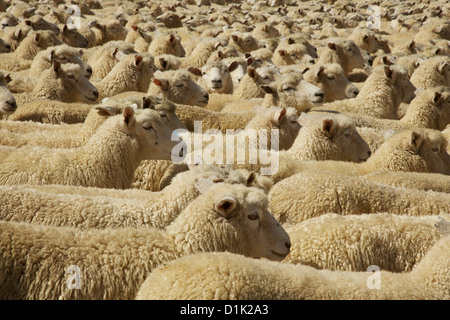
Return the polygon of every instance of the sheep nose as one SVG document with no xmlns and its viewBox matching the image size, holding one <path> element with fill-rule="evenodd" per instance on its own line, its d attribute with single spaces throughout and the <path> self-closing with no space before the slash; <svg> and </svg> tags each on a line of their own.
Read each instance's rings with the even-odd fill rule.
<svg viewBox="0 0 450 320">
<path fill-rule="evenodd" d="M 290 242 L 286 242 L 285 245 L 287 248 L 288 250 L 289 248 L 290 250 L 291 244 Z"/>
<path fill-rule="evenodd" d="M 215 83 L 219 84 L 222 83 L 222 79 L 213 79 L 212 82 Z"/>
<path fill-rule="evenodd" d="M 96 90 L 94 91 L 93 92 L 94 96 L 98 98 L 99 94 L 100 93 Z"/>
<path fill-rule="evenodd" d="M 370 157 L 372 153 L 370 150 L 367 152 L 369 156 Z"/>
<path fill-rule="evenodd" d="M 204 98 L 207 100 L 209 100 L 209 94 L 207 93 L 205 93 Z"/>
<path fill-rule="evenodd" d="M 324 93 L 322 92 L 318 92 L 314 94 L 316 95 L 314 96 L 324 99 Z"/>
<path fill-rule="evenodd" d="M 89 65 L 86 70 L 88 73 L 92 75 L 92 69 Z"/>
<path fill-rule="evenodd" d="M 6 44 L 5 47 L 6 49 L 11 50 L 11 46 L 8 44 Z"/>
<path fill-rule="evenodd" d="M 353 92 L 355 98 L 359 93 L 359 90 L 356 90 L 354 91 Z"/>
</svg>

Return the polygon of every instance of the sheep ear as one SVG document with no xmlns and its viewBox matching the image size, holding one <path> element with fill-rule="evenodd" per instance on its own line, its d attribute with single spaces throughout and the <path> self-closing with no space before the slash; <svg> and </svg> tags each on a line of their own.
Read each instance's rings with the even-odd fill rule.
<svg viewBox="0 0 450 320">
<path fill-rule="evenodd" d="M 19 29 L 14 32 L 14 36 L 16 39 L 20 39 L 22 31 L 22 29 Z"/>
<path fill-rule="evenodd" d="M 24 21 L 27 26 L 31 26 L 31 21 L 27 19 L 28 20 L 24 20 Z"/>
<path fill-rule="evenodd" d="M 322 130 L 328 137 L 332 137 L 334 135 L 334 131 L 335 125 L 333 120 L 331 119 L 324 119 L 322 125 Z"/>
<path fill-rule="evenodd" d="M 441 74 L 444 71 L 445 67 L 449 65 L 450 64 L 450 60 L 445 61 L 441 62 L 438 66 L 438 70 Z"/>
<path fill-rule="evenodd" d="M 294 39 L 290 37 L 291 38 L 288 38 L 287 42 L 289 43 L 287 44 L 291 44 L 290 45 L 295 43 L 295 40 Z"/>
<path fill-rule="evenodd" d="M 384 72 L 387 78 L 392 79 L 393 75 L 393 70 L 388 66 L 384 66 Z"/>
<path fill-rule="evenodd" d="M 239 41 L 239 37 L 236 35 L 235 34 L 231 35 L 231 36 L 234 42 L 238 42 Z"/>
<path fill-rule="evenodd" d="M 246 181 L 246 185 L 247 187 L 251 187 L 255 181 L 256 179 L 256 173 L 253 171 L 251 171 L 248 176 Z"/>
<path fill-rule="evenodd" d="M 279 55 L 283 57 L 286 56 L 286 51 L 281 49 L 279 50 L 278 51 Z"/>
<path fill-rule="evenodd" d="M 257 72 L 255 68 L 249 67 L 247 71 L 247 73 L 251 78 L 255 79 L 257 75 Z"/>
<path fill-rule="evenodd" d="M 51 50 L 46 57 L 46 59 L 44 59 L 51 63 L 53 60 L 55 52 L 55 50 Z"/>
<path fill-rule="evenodd" d="M 433 100 L 433 102 L 437 103 L 442 96 L 441 92 L 437 91 L 438 92 L 435 92 Z"/>
<path fill-rule="evenodd" d="M 259 87 L 263 92 L 267 94 L 271 94 L 276 95 L 277 93 L 276 89 L 273 86 L 269 85 L 260 85 Z"/>
<path fill-rule="evenodd" d="M 215 210 L 222 216 L 227 219 L 232 217 L 231 213 L 237 206 L 237 202 L 233 197 L 229 196 L 225 196 L 225 197 L 218 201 L 215 205 Z"/>
<path fill-rule="evenodd" d="M 142 62 L 143 59 L 141 55 L 135 55 L 134 59 L 135 61 L 135 66 L 139 66 Z"/>
<path fill-rule="evenodd" d="M 203 193 L 210 189 L 210 188 L 214 186 L 215 183 L 212 180 L 212 179 L 203 178 L 199 178 L 195 180 L 194 184 L 197 190 L 201 193 Z"/>
<path fill-rule="evenodd" d="M 7 74 L 6 74 L 4 78 L 5 78 L 6 83 L 8 83 L 12 81 L 11 74 L 9 73 Z"/>
<path fill-rule="evenodd" d="M 234 61 L 229 65 L 228 70 L 229 72 L 233 72 L 232 71 L 236 70 L 239 65 L 237 61 Z"/>
<path fill-rule="evenodd" d="M 68 28 L 66 24 L 64 24 L 63 28 L 62 26 L 62 30 L 64 33 L 67 29 Z"/>
<path fill-rule="evenodd" d="M 142 100 L 142 109 L 154 109 L 154 104 L 153 106 L 152 101 L 150 97 L 143 97 Z"/>
<path fill-rule="evenodd" d="M 253 64 L 254 60 L 252 57 L 248 57 L 246 61 L 247 66 L 249 66 Z"/>
<path fill-rule="evenodd" d="M 107 116 L 105 117 L 113 116 L 117 114 L 117 109 L 113 107 L 109 106 L 97 106 L 94 108 L 100 116 Z"/>
<path fill-rule="evenodd" d="M 162 70 L 167 70 L 167 67 L 168 63 L 166 59 L 165 61 L 165 59 L 161 57 L 160 59 L 159 57 L 160 65 L 161 63 Z"/>
<path fill-rule="evenodd" d="M 35 42 L 39 42 L 40 41 L 42 37 L 41 33 L 36 33 L 34 39 Z"/>
<path fill-rule="evenodd" d="M 415 47 L 415 42 L 416 41 L 412 40 L 409 46 L 409 48 L 413 50 Z"/>
<path fill-rule="evenodd" d="M 61 62 L 58 60 L 54 60 L 53 63 L 53 71 L 56 73 L 58 73 L 61 67 Z"/>
<path fill-rule="evenodd" d="M 335 43 L 331 42 L 330 42 L 327 44 L 328 48 L 329 48 L 333 50 L 337 50 L 336 45 Z"/>
<path fill-rule="evenodd" d="M 112 54 L 112 56 L 116 58 L 119 61 L 121 61 L 126 55 L 123 51 L 117 48 L 114 48 L 114 50 Z"/>
<path fill-rule="evenodd" d="M 280 111 L 276 112 L 274 116 L 274 123 L 276 126 L 280 126 L 281 124 L 281 122 L 286 115 L 286 108 L 283 107 Z"/>
<path fill-rule="evenodd" d="M 201 69 L 194 67 L 189 67 L 187 70 L 191 73 L 197 76 L 202 76 L 202 73 Z"/>
<path fill-rule="evenodd" d="M 125 108 L 123 112 L 123 116 L 124 122 L 127 127 L 129 127 L 132 123 L 133 122 L 135 113 L 133 108 L 129 106 L 125 107 Z"/>
<path fill-rule="evenodd" d="M 423 137 L 418 133 L 414 131 L 411 134 L 411 146 L 413 149 L 413 151 L 417 153 L 423 140 Z"/>
<path fill-rule="evenodd" d="M 153 81 L 153 83 L 162 88 L 165 89 L 168 87 L 168 81 L 165 79 L 154 78 Z"/>
<path fill-rule="evenodd" d="M 139 29 L 138 26 L 134 25 L 132 25 L 131 28 L 135 31 L 137 31 Z"/>
<path fill-rule="evenodd" d="M 321 73 L 323 73 L 324 69 L 324 67 L 325 66 L 321 65 L 320 66 L 316 72 L 315 76 L 318 78 L 319 78 Z"/>
<path fill-rule="evenodd" d="M 169 40 L 172 44 L 174 42 L 176 38 L 174 34 L 171 33 L 169 36 Z"/>
</svg>

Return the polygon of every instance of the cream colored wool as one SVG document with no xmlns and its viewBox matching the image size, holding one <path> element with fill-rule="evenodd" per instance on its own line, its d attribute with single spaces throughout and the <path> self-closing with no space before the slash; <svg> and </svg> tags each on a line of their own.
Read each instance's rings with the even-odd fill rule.
<svg viewBox="0 0 450 320">
<path fill-rule="evenodd" d="M 102 188 L 54 185 L 38 186 L 0 186 L 0 193 L 2 194 L 0 215 L 2 220 L 21 222 L 30 222 L 48 225 L 74 227 L 85 229 L 98 229 L 132 227 L 152 227 L 164 229 L 171 224 L 190 202 L 194 200 L 201 192 L 201 188 L 197 187 L 198 183 L 205 180 L 212 185 L 216 183 L 241 184 L 250 187 L 257 187 L 265 190 L 265 186 L 258 182 L 261 178 L 250 172 L 233 170 L 223 166 L 201 165 L 176 175 L 171 182 L 163 191 L 155 192 L 134 189 L 122 190 Z"/>
<path fill-rule="evenodd" d="M 118 19 L 102 19 L 102 21 L 98 22 L 97 21 L 93 22 L 92 26 L 92 30 L 95 35 L 95 45 L 98 46 L 106 43 L 110 41 L 119 40 L 125 40 L 126 35 L 127 31 L 122 25 Z"/>
<path fill-rule="evenodd" d="M 359 177 L 353 177 L 332 173 L 313 171 L 305 171 L 294 175 L 274 185 L 269 194 L 271 208 L 275 217 L 280 223 L 295 224 L 326 213 L 331 212 L 341 215 L 352 215 L 368 213 L 386 212 L 394 214 L 415 216 L 428 215 L 438 215 L 442 212 L 448 212 L 450 208 L 450 194 L 432 192 L 388 186 Z"/>
<path fill-rule="evenodd" d="M 163 33 L 159 35 L 155 35 L 152 41 L 149 46 L 148 51 L 152 56 L 158 56 L 164 54 L 171 54 L 178 57 L 184 57 L 186 53 L 181 42 L 181 38 L 177 35 L 173 33 Z"/>
<path fill-rule="evenodd" d="M 207 62 L 212 53 L 216 51 L 220 46 L 226 46 L 228 43 L 227 39 L 222 38 L 216 39 L 218 38 L 209 37 L 208 38 L 204 38 L 199 41 L 196 45 L 190 54 L 185 57 L 181 59 L 181 67 L 186 69 L 190 67 L 202 68 Z"/>
<path fill-rule="evenodd" d="M 124 189 L 131 187 L 134 171 L 143 159 L 170 159 L 172 148 L 177 144 L 170 140 L 173 131 L 161 122 L 158 112 L 150 109 L 145 109 L 139 112 L 130 107 L 125 107 L 123 114 L 111 117 L 101 126 L 85 145 L 78 148 L 66 149 L 51 149 L 39 147 L 22 147 L 2 158 L 0 164 L 0 184 L 60 184 Z"/>
<path fill-rule="evenodd" d="M 118 60 L 120 60 L 106 76 L 102 80 L 92 83 L 99 89 L 99 99 L 116 95 L 123 92 L 132 91 L 147 92 L 154 73 L 156 69 L 153 56 L 147 53 L 143 53 L 137 54 L 123 56 Z"/>
<path fill-rule="evenodd" d="M 128 42 L 134 45 L 134 49 L 138 52 L 147 52 L 148 50 L 149 44 L 150 44 L 152 40 L 152 36 L 148 33 L 143 31 L 138 25 L 131 25 L 130 28 L 127 33 L 126 37 L 124 41 Z"/>
<path fill-rule="evenodd" d="M 284 46 L 278 46 L 274 52 L 272 58 L 272 60 L 276 66 L 284 66 L 288 65 L 301 64 L 310 65 L 314 64 L 314 58 L 308 54 L 307 47 L 302 44 L 297 43 Z"/>
<path fill-rule="evenodd" d="M 450 87 L 434 87 L 426 89 L 419 93 L 417 97 L 412 100 L 404 116 L 399 121 L 411 126 L 421 127 L 435 129 L 441 131 L 445 129 L 450 122 Z"/>
<path fill-rule="evenodd" d="M 313 267 L 253 259 L 229 253 L 203 253 L 184 257 L 154 270 L 143 283 L 137 295 L 136 299 L 162 299 L 251 300 L 407 300 L 450 300 L 450 258 L 449 253 L 450 237 L 447 236 L 436 243 L 416 267 L 410 273 L 395 273 L 384 271 L 379 272 L 380 288 L 376 288 L 377 283 L 373 277 L 373 273 L 363 272 L 318 270 Z"/>
<path fill-rule="evenodd" d="M 118 63 L 120 58 L 124 55 L 131 52 L 122 51 L 119 46 L 107 43 L 102 46 L 93 48 L 92 54 L 88 55 L 85 53 L 82 57 L 85 62 L 92 66 L 92 80 L 100 80 L 107 76 L 114 66 Z"/>
<path fill-rule="evenodd" d="M 17 104 L 15 99 L 12 93 L 4 86 L 0 85 L 0 120 L 13 114 L 17 109 Z M 2 121 L 0 121 L 1 125 Z"/>
<path fill-rule="evenodd" d="M 158 70 L 163 71 L 171 70 L 175 70 L 179 69 L 181 65 L 181 61 L 180 58 L 173 55 L 167 54 L 161 54 L 163 55 L 156 56 L 155 59 L 155 66 L 156 66 Z"/>
<path fill-rule="evenodd" d="M 369 159 L 371 151 L 368 145 L 357 131 L 353 121 L 344 116 L 335 114 L 323 115 L 314 114 L 310 116 L 301 114 L 299 121 L 302 126 L 292 146 L 286 153 L 294 159 L 305 161 L 318 160 L 334 160 L 358 162 Z"/>
<path fill-rule="evenodd" d="M 420 62 L 420 64 L 415 70 L 411 76 L 411 81 L 415 87 L 419 88 L 426 89 L 433 87 L 442 86 L 450 86 L 450 58 L 447 56 L 435 56 L 424 61 Z"/>
<path fill-rule="evenodd" d="M 17 26 L 10 27 L 9 26 L 7 30 L 5 30 L 3 36 L 2 34 L 2 39 L 8 42 L 11 46 L 11 52 L 15 51 L 20 44 L 27 35 L 28 33 L 32 31 L 31 27 L 27 25 L 15 25 Z M 26 61 L 25 61 L 23 62 L 30 63 Z"/>
<path fill-rule="evenodd" d="M 325 214 L 318 217 L 309 219 L 286 229 L 290 236 L 292 245 L 290 253 L 282 262 L 306 265 L 319 269 L 350 271 L 365 271 L 371 266 L 375 265 L 383 271 L 398 272 L 410 272 L 420 261 L 434 244 L 442 237 L 442 226 L 450 225 L 450 223 L 439 216 L 415 217 L 404 216 L 386 213 L 375 213 L 371 214 L 342 216 L 337 214 Z"/>
<path fill-rule="evenodd" d="M 364 84 L 356 98 L 336 101 L 331 103 L 327 103 L 320 107 L 314 107 L 313 110 L 332 110 L 351 113 L 357 113 L 376 118 L 391 119 L 397 119 L 397 112 L 401 102 L 409 103 L 415 96 L 414 92 L 416 88 L 412 85 L 403 69 L 393 66 L 379 66 L 374 68 L 371 74 Z"/>
<path fill-rule="evenodd" d="M 27 36 L 20 44 L 14 52 L 0 54 L 0 69 L 11 71 L 17 71 L 29 68 L 33 60 L 39 51 L 45 50 L 49 47 L 62 44 L 57 38 L 53 32 L 48 30 L 42 30 L 38 31 L 32 31 Z"/>
<path fill-rule="evenodd" d="M 98 89 L 83 75 L 83 71 L 79 65 L 70 63 L 62 64 L 58 60 L 54 60 L 51 67 L 43 72 L 37 81 L 36 85 L 32 91 L 18 94 L 15 95 L 18 105 L 20 106 L 27 102 L 38 100 L 55 100 L 63 102 L 75 102 L 94 103 L 98 97 Z"/>
<path fill-rule="evenodd" d="M 275 260 L 282 260 L 288 252 L 289 237 L 267 210 L 268 201 L 264 191 L 239 185 L 220 184 L 206 191 L 189 204 L 173 223 L 164 231 L 152 228 L 125 228 L 102 230 L 80 230 L 75 228 L 46 226 L 31 224 L 0 221 L 0 237 L 1 247 L 0 278 L 3 282 L 0 292 L 1 299 L 133 299 L 142 283 L 151 271 L 160 265 L 185 255 L 207 251 L 224 251 L 256 257 L 263 257 Z M 67 268 L 73 264 L 79 268 L 81 281 L 79 290 L 74 290 L 66 285 Z M 20 261 L 34 261 L 33 265 L 15 264 Z"/>
</svg>

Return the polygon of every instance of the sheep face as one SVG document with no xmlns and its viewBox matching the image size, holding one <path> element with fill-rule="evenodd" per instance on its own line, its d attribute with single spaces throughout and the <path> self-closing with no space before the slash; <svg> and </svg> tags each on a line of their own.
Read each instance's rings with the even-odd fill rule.
<svg viewBox="0 0 450 320">
<path fill-rule="evenodd" d="M 370 53 L 374 53 L 380 49 L 379 42 L 378 42 L 375 34 L 372 30 L 365 28 L 355 28 L 349 39 L 353 40 L 357 46 L 361 49 L 366 51 Z"/>
<path fill-rule="evenodd" d="M 134 111 L 133 107 L 126 107 L 123 112 L 123 130 L 131 136 L 136 137 L 139 144 L 141 160 L 152 159 L 171 160 L 172 151 L 179 142 L 171 140 L 173 132 L 173 130 L 166 126 L 161 120 L 160 114 L 156 111 L 152 109 L 145 109 Z"/>
<path fill-rule="evenodd" d="M 95 86 L 84 76 L 81 67 L 77 64 L 68 63 L 66 64 L 61 64 L 59 60 L 55 60 L 53 64 L 53 69 L 54 73 L 58 80 L 61 86 L 65 88 L 68 102 L 78 101 L 82 102 L 91 103 L 97 101 L 99 93 Z"/>
<path fill-rule="evenodd" d="M 186 128 L 182 121 L 178 117 L 175 112 L 176 110 L 176 105 L 166 100 L 163 101 L 157 97 L 149 96 L 147 97 L 143 97 L 142 102 L 141 108 L 143 109 L 150 108 L 155 110 L 159 113 L 161 121 L 168 127 L 173 130 L 180 129 L 186 129 Z"/>
<path fill-rule="evenodd" d="M 415 94 L 416 88 L 411 82 L 407 74 L 406 70 L 392 66 L 390 67 L 384 67 L 386 77 L 390 80 L 392 86 L 395 90 L 396 97 L 402 102 L 406 103 L 410 103 L 414 99 L 416 95 Z"/>
<path fill-rule="evenodd" d="M 201 76 L 201 82 L 209 93 L 233 93 L 233 83 L 232 79 L 231 74 L 239 65 L 236 61 L 228 65 L 221 61 L 213 61 L 215 62 L 210 62 L 203 66 L 201 69 L 197 68 L 189 68 L 188 70 L 192 73 L 196 75 Z"/>
<path fill-rule="evenodd" d="M 2 39 L 0 39 L 0 53 L 7 53 L 11 51 L 11 45 L 6 41 Z"/>
<path fill-rule="evenodd" d="M 62 28 L 60 37 L 63 42 L 70 46 L 74 47 L 83 48 L 87 48 L 89 44 L 89 43 L 88 39 L 78 32 L 75 28 L 71 29 L 66 26 L 68 25 L 64 25 Z"/>
<path fill-rule="evenodd" d="M 313 57 L 308 54 L 306 47 L 301 44 L 294 44 L 288 46 L 284 48 L 278 49 L 275 51 L 273 59 L 275 60 L 277 65 L 282 65 L 303 64 L 314 64 L 315 61 Z"/>
<path fill-rule="evenodd" d="M 290 240 L 288 235 L 267 209 L 268 205 L 268 197 L 262 189 L 240 185 L 216 184 L 198 197 L 196 201 L 191 204 L 167 229 L 170 234 L 174 234 L 177 246 L 186 253 L 195 252 L 200 248 L 204 251 L 226 251 L 256 258 L 267 258 L 272 260 L 281 261 L 290 251 Z M 199 237 L 198 234 L 208 234 L 208 237 Z M 183 218 L 185 214 L 189 214 L 189 219 Z M 197 229 L 193 224 L 198 225 Z"/>
<path fill-rule="evenodd" d="M 158 23 L 162 23 L 167 28 L 178 28 L 183 26 L 183 25 L 182 21 L 178 15 L 171 12 L 165 12 L 164 14 L 160 15 L 156 18 L 156 20 Z"/>
<path fill-rule="evenodd" d="M 38 31 L 34 33 L 29 33 L 33 38 L 33 40 L 37 46 L 38 46 L 42 49 L 47 49 L 47 48 L 52 46 L 61 45 L 62 43 L 56 36 L 52 31 L 44 30 L 42 31 Z"/>
<path fill-rule="evenodd" d="M 182 70 L 173 71 L 157 72 L 149 88 L 149 94 L 157 96 L 159 94 L 161 94 L 170 101 L 181 104 L 192 105 L 203 107 L 206 106 L 209 100 L 209 95 L 207 91 L 194 82 L 186 71 Z"/>
<path fill-rule="evenodd" d="M 6 87 L 2 86 L 0 86 L 0 115 L 7 115 L 11 114 L 15 112 L 17 108 L 16 101 L 14 97 L 11 93 Z"/>
<path fill-rule="evenodd" d="M 315 66 L 305 72 L 304 76 L 307 81 L 317 86 L 324 91 L 325 102 L 329 102 L 349 98 L 355 98 L 359 92 L 358 88 L 354 85 L 345 77 L 344 72 L 341 66 L 337 64 L 328 64 Z"/>
<path fill-rule="evenodd" d="M 362 55 L 360 50 L 353 40 L 336 40 L 328 42 L 328 48 L 336 52 L 339 58 L 341 65 L 345 71 L 349 72 L 354 69 L 360 69 L 364 68 L 365 62 L 364 58 Z"/>
<path fill-rule="evenodd" d="M 418 153 L 426 162 L 427 168 L 429 172 L 439 173 L 449 175 L 450 173 L 450 156 L 447 151 L 447 147 L 448 143 L 447 139 L 438 131 L 427 129 L 422 129 L 420 131 L 424 138 L 420 145 L 418 149 Z"/>
<path fill-rule="evenodd" d="M 65 45 L 60 45 L 62 46 L 52 47 L 48 49 L 46 54 L 43 57 L 47 62 L 52 63 L 56 59 L 60 61 L 63 64 L 69 63 L 78 64 L 81 68 L 84 76 L 89 79 L 92 74 L 92 68 L 81 59 L 81 54 L 82 52 Z"/>
<path fill-rule="evenodd" d="M 59 30 L 58 26 L 52 23 L 45 20 L 42 16 L 38 15 L 35 15 L 29 19 L 25 20 L 26 25 L 30 26 L 33 30 L 49 30 L 53 32 L 55 33 L 53 34 L 59 35 L 60 30 Z"/>
<path fill-rule="evenodd" d="M 233 42 L 242 53 L 250 52 L 265 47 L 264 43 L 256 39 L 252 34 L 248 33 L 245 33 L 241 34 L 234 34 L 230 37 L 232 38 Z"/>
</svg>

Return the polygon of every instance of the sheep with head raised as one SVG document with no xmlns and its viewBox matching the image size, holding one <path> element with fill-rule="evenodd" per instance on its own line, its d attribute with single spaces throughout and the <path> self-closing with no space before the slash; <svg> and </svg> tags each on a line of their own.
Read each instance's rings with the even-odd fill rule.
<svg viewBox="0 0 450 320">
<path fill-rule="evenodd" d="M 419 66 L 416 68 L 411 76 L 411 82 L 414 86 L 418 88 L 427 89 L 432 87 L 443 86 L 450 86 L 450 58 L 446 56 L 435 56 L 424 61 L 420 62 Z"/>
<path fill-rule="evenodd" d="M 92 103 L 96 101 L 98 97 L 98 91 L 95 87 L 84 75 L 84 70 L 81 69 L 80 65 L 71 63 L 63 64 L 58 60 L 54 60 L 51 67 L 43 72 L 37 81 L 33 91 L 16 94 L 15 98 L 20 106 L 26 102 L 38 100 L 56 100 L 64 102 L 79 102 Z"/>
<path fill-rule="evenodd" d="M 179 57 L 169 54 L 162 54 L 162 55 L 154 57 L 155 61 L 155 66 L 156 66 L 158 70 L 163 71 L 172 70 L 176 70 L 180 68 L 182 63 L 182 62 Z"/>
<path fill-rule="evenodd" d="M 355 69 L 364 69 L 365 61 L 358 46 L 357 46 L 353 40 L 337 38 L 333 38 L 328 41 L 327 46 L 321 53 L 317 59 L 316 64 L 339 63 L 344 70 L 344 74 L 348 77 L 351 72 Z"/>
<path fill-rule="evenodd" d="M 230 44 L 234 45 L 239 52 L 244 53 L 249 52 L 265 47 L 265 44 L 261 41 L 257 39 L 249 32 L 237 32 L 232 34 L 231 35 L 231 39 Z"/>
<path fill-rule="evenodd" d="M 75 28 L 69 28 L 65 23 L 61 28 L 59 35 L 59 39 L 64 43 L 72 47 L 82 48 L 86 48 L 89 46 L 89 42 L 87 38 L 85 36 L 78 32 L 79 31 Z"/>
<path fill-rule="evenodd" d="M 124 40 L 126 37 L 127 31 L 118 19 L 105 19 L 100 22 L 94 20 L 91 24 L 90 24 L 95 35 L 95 45 L 98 46 L 106 43 L 110 41 L 119 40 Z"/>
<path fill-rule="evenodd" d="M 170 29 L 171 28 L 179 28 L 183 26 L 182 17 L 183 19 L 182 15 L 181 18 L 178 14 L 168 11 L 167 11 L 162 14 L 156 17 L 156 21 L 159 23 L 163 24 L 166 28 Z"/>
<path fill-rule="evenodd" d="M 208 61 L 211 56 L 219 47 L 228 45 L 228 40 L 225 38 L 221 38 L 210 37 L 206 38 L 202 38 L 199 42 L 195 42 L 195 46 L 190 54 L 180 60 L 182 61 L 181 67 L 184 68 L 194 67 L 199 68 L 203 67 Z"/>
<path fill-rule="evenodd" d="M 190 75 L 190 72 L 183 69 L 177 70 L 170 70 L 162 72 L 155 72 L 153 80 L 150 84 L 148 90 L 149 95 L 157 96 L 161 94 L 164 98 L 175 103 L 189 105 L 199 106 L 203 107 L 207 105 L 209 100 L 209 96 L 208 92 L 193 81 Z"/>
<path fill-rule="evenodd" d="M 366 271 L 369 266 L 377 265 L 381 270 L 393 272 L 410 272 L 420 261 L 437 241 L 445 235 L 445 229 L 450 223 L 438 215 L 420 217 L 399 215 L 387 213 L 370 213 L 372 214 L 352 215 L 326 214 L 306 220 L 286 229 L 291 239 L 292 246 L 289 255 L 282 261 L 287 263 L 307 265 L 319 269 L 350 271 Z M 354 241 L 355 237 L 361 241 Z"/>
<path fill-rule="evenodd" d="M 9 27 L 8 27 L 7 31 L 6 29 L 3 35 L 3 39 L 9 43 L 11 47 L 11 51 L 15 51 L 19 45 L 26 37 L 29 32 L 32 31 L 31 27 L 30 27 L 26 25 L 24 26 L 19 26 Z"/>
<path fill-rule="evenodd" d="M 74 228 L 46 226 L 1 221 L 1 240 L 2 244 L 0 274 L 11 274 L 0 292 L 1 298 L 54 299 L 58 298 L 77 299 L 131 299 L 135 297 L 140 286 L 150 272 L 163 263 L 197 252 L 212 251 L 226 251 L 258 258 L 262 257 L 278 261 L 284 258 L 289 251 L 289 237 L 267 210 L 268 203 L 266 194 L 262 190 L 241 185 L 218 184 L 203 193 L 187 206 L 174 222 L 164 231 L 152 228 L 121 228 L 114 230 L 81 230 Z M 84 285 L 78 291 L 61 284 L 65 279 L 67 265 L 75 265 L 80 269 Z M 32 259 L 40 262 L 32 264 L 36 269 L 25 271 L 20 268 L 10 269 L 11 262 Z M 36 246 L 36 241 L 42 244 L 41 251 L 23 250 Z M 51 273 L 39 271 L 40 267 L 52 269 Z M 21 282 L 13 281 L 17 278 L 14 272 L 21 275 Z M 135 253 L 130 256 L 130 250 L 122 250 L 125 246 Z M 95 285 L 100 280 L 104 284 L 100 287 Z M 105 264 L 104 261 L 115 262 Z M 124 281 L 128 284 L 125 289 Z"/>
<path fill-rule="evenodd" d="M 192 67 L 188 69 L 190 72 L 200 77 L 197 81 L 198 84 L 205 89 L 210 93 L 215 93 L 232 94 L 234 90 L 234 86 L 233 81 L 231 76 L 231 72 L 235 70 L 238 66 L 238 62 L 233 62 L 228 65 L 223 61 L 213 61 L 206 63 L 202 68 L 196 68 Z"/>
<path fill-rule="evenodd" d="M 377 37 L 374 31 L 366 27 L 365 28 L 355 27 L 349 36 L 348 39 L 353 41 L 359 48 L 366 51 L 371 54 L 376 52 L 380 49 L 380 45 Z"/>
<path fill-rule="evenodd" d="M 285 46 L 278 46 L 274 52 L 272 60 L 276 66 L 280 66 L 298 64 L 302 64 L 309 65 L 314 64 L 315 61 L 313 57 L 308 54 L 307 47 L 299 43 L 289 45 Z"/>
<path fill-rule="evenodd" d="M 310 83 L 322 89 L 324 96 L 324 102 L 331 102 L 336 100 L 340 100 L 348 98 L 355 98 L 359 93 L 359 89 L 345 77 L 342 67 L 338 64 L 334 63 L 335 64 L 314 65 L 308 68 L 304 73 L 304 79 Z"/>
<path fill-rule="evenodd" d="M 269 193 L 271 210 L 279 223 L 293 225 L 329 212 L 341 215 L 358 215 L 366 213 L 373 213 L 384 212 L 392 214 L 415 216 L 430 215 L 438 215 L 442 212 L 447 212 L 450 208 L 450 195 L 446 193 L 430 192 L 419 190 L 394 187 L 367 180 L 362 177 L 351 177 L 334 173 L 315 171 L 305 171 L 296 174 L 277 183 L 272 187 Z"/>
<path fill-rule="evenodd" d="M 134 49 L 138 52 L 147 52 L 150 44 L 152 40 L 152 38 L 150 34 L 143 31 L 140 27 L 136 25 L 132 25 L 124 41 L 131 43 L 134 45 Z"/>
<path fill-rule="evenodd" d="M 24 24 L 29 26 L 34 30 L 36 31 L 41 30 L 47 30 L 52 31 L 55 35 L 59 35 L 60 31 L 57 25 L 46 20 L 41 15 L 37 14 L 36 14 L 25 20 L 23 22 Z"/>
<path fill-rule="evenodd" d="M 11 92 L 4 86 L 0 84 L 0 120 L 12 114 L 17 110 L 17 106 L 15 98 Z"/>
<path fill-rule="evenodd" d="M 82 147 L 70 149 L 53 149 L 34 147 L 23 147 L 18 149 L 2 159 L 0 165 L 0 184 L 61 184 L 116 188 L 127 188 L 131 187 L 134 171 L 143 159 L 171 159 L 171 152 L 176 143 L 171 141 L 172 130 L 167 127 L 161 120 L 158 112 L 150 109 L 136 111 L 131 107 L 125 107 L 122 115 L 113 116 L 107 119 Z M 30 161 L 35 162 L 34 166 L 29 165 Z"/>
<path fill-rule="evenodd" d="M 0 38 L 0 53 L 7 53 L 11 51 L 11 45 L 6 41 Z"/>
<path fill-rule="evenodd" d="M 371 74 L 364 84 L 356 98 L 343 100 L 339 100 L 329 103 L 327 103 L 322 106 L 313 108 L 310 110 L 332 110 L 351 113 L 357 113 L 372 117 L 386 119 L 397 119 L 397 112 L 401 102 L 409 103 L 415 96 L 416 87 L 410 81 L 404 69 L 394 66 L 379 66 L 374 68 Z"/>
<path fill-rule="evenodd" d="M 371 150 L 367 144 L 357 131 L 353 121 L 345 116 L 339 115 L 307 115 L 303 113 L 300 117 L 299 121 L 301 128 L 292 146 L 286 153 L 294 159 L 305 161 L 318 160 L 333 160 L 359 162 L 367 160 L 371 154 Z"/>
<path fill-rule="evenodd" d="M 439 240 L 410 273 L 399 273 L 384 271 L 379 272 L 380 286 L 370 278 L 373 273 L 362 272 L 321 270 L 308 266 L 253 259 L 230 253 L 201 253 L 180 258 L 154 270 L 143 283 L 136 296 L 138 300 L 176 299 L 207 300 L 215 299 L 230 300 L 333 300 L 337 299 L 346 300 L 446 300 L 450 299 L 449 289 L 450 275 L 450 258 L 449 253 L 450 237 L 446 236 Z"/>
</svg>

